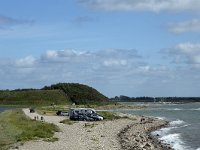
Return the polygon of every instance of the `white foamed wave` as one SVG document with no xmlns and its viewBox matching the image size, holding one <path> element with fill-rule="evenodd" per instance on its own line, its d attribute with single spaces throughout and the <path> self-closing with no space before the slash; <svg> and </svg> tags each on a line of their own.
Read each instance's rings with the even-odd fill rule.
<svg viewBox="0 0 200 150">
<path fill-rule="evenodd" d="M 192 124 L 186 124 L 181 126 L 178 128 L 182 128 L 190 126 Z"/>
<path fill-rule="evenodd" d="M 161 137 L 164 136 L 168 134 L 169 134 L 172 129 L 181 128 L 183 128 L 188 126 L 191 124 L 184 124 L 186 125 L 178 126 L 172 126 L 164 128 L 162 128 L 151 133 L 155 136 L 159 135 L 157 136 Z"/>
<path fill-rule="evenodd" d="M 183 120 L 178 120 L 180 119 L 170 122 L 171 127 L 172 126 L 176 126 L 181 125 L 185 123 Z"/>
<path fill-rule="evenodd" d="M 178 120 L 180 119 L 173 121 L 172 121 L 168 124 L 171 126 L 164 128 L 162 128 L 151 133 L 155 136 L 157 135 L 161 136 L 161 137 L 166 135 L 169 134 L 170 130 L 177 128 L 181 128 L 189 126 L 189 124 L 185 124 L 187 123 L 182 120 Z M 163 119 L 162 117 L 158 117 L 156 118 Z"/>
<path fill-rule="evenodd" d="M 176 111 L 183 110 L 185 109 L 175 108 L 166 108 L 166 110 L 175 110 Z"/>
<path fill-rule="evenodd" d="M 173 127 L 170 127 L 166 128 L 162 128 L 151 133 L 155 136 L 159 135 L 157 136 L 161 137 L 169 133 L 169 132 L 172 128 Z"/>
<path fill-rule="evenodd" d="M 172 134 L 169 134 L 160 138 L 159 138 L 163 143 L 170 144 L 172 148 L 174 148 L 176 150 L 184 150 L 185 148 L 183 144 L 185 144 L 181 141 L 180 136 L 180 134 L 176 133 Z"/>
<path fill-rule="evenodd" d="M 164 117 L 154 117 L 160 120 L 166 120 L 166 118 Z"/>
<path fill-rule="evenodd" d="M 199 111 L 200 109 L 200 108 L 194 108 L 196 109 L 191 109 L 189 110 L 194 110 Z M 200 150 L 200 149 L 199 148 L 199 150 Z"/>
<path fill-rule="evenodd" d="M 200 109 L 200 108 L 197 108 L 187 109 L 173 108 L 162 108 L 162 109 L 171 111 L 175 111 L 186 110 L 199 111 Z"/>
<path fill-rule="evenodd" d="M 180 128 L 189 126 L 189 124 L 187 124 L 182 120 L 178 120 L 180 119 L 173 121 L 170 122 L 170 126 L 165 128 L 162 128 L 156 131 L 152 132 L 152 135 L 157 136 L 158 136 L 158 138 L 162 143 L 169 144 L 173 149 L 178 150 L 183 150 L 188 148 L 184 146 L 184 142 L 181 139 L 181 134 L 177 133 L 171 133 L 171 130 L 176 128 Z M 199 148 L 198 150 L 200 150 Z"/>
<path fill-rule="evenodd" d="M 196 149 L 196 150 L 200 150 L 200 147 Z"/>
</svg>

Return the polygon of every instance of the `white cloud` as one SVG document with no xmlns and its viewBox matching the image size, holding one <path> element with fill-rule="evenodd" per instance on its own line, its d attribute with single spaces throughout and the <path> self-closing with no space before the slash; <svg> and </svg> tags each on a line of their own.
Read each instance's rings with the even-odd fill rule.
<svg viewBox="0 0 200 150">
<path fill-rule="evenodd" d="M 154 12 L 167 11 L 199 11 L 200 7 L 200 1 L 198 0 L 94 0 L 79 0 L 80 3 L 93 8 L 102 10 L 113 11 L 150 11 Z"/>
<path fill-rule="evenodd" d="M 63 50 L 55 50 L 47 51 L 38 58 L 31 56 L 15 60 L 11 59 L 0 59 L 0 89 L 13 88 L 39 88 L 51 84 L 61 82 L 73 82 L 87 84 L 99 90 L 107 96 L 112 96 L 122 94 L 133 96 L 174 96 L 183 95 L 187 96 L 192 93 L 198 95 L 195 91 L 200 83 L 195 86 L 191 86 L 195 79 L 196 83 L 200 81 L 200 77 L 196 75 L 200 73 L 199 69 L 194 70 L 190 70 L 190 68 L 175 68 L 163 65 L 153 65 L 145 61 L 143 57 L 140 56 L 136 50 L 108 49 L 109 50 L 91 51 Z M 199 62 L 199 50 L 200 45 L 188 43 L 189 44 L 180 44 L 174 47 L 174 52 L 171 52 L 171 56 L 178 55 L 181 57 L 186 57 L 197 63 Z M 189 85 L 191 89 L 188 93 L 183 92 Z M 176 88 L 179 90 L 171 90 Z"/>
<path fill-rule="evenodd" d="M 117 65 L 126 65 L 129 60 L 131 62 L 137 59 L 140 59 L 141 57 L 137 52 L 136 50 L 131 50 L 115 49 L 111 49 L 103 50 L 96 52 L 82 51 L 78 51 L 71 49 L 67 49 L 65 50 L 60 50 L 58 51 L 54 50 L 48 51 L 44 54 L 42 55 L 41 59 L 42 61 L 46 61 L 53 62 L 51 61 L 61 62 L 80 63 L 92 62 L 95 64 L 103 64 L 108 66 Z"/>
<path fill-rule="evenodd" d="M 52 50 L 50 51 L 48 51 L 42 56 L 47 59 L 57 58 L 58 56 L 57 52 Z"/>
<path fill-rule="evenodd" d="M 190 32 L 200 32 L 200 20 L 196 19 L 191 20 L 182 22 L 174 23 L 169 23 L 167 26 L 168 30 L 174 33 L 178 33 L 179 35 L 179 33 Z"/>
<path fill-rule="evenodd" d="M 81 63 L 79 62 L 87 61 L 87 59 L 92 59 L 92 56 L 89 55 L 93 55 L 89 53 L 91 52 L 78 51 L 71 49 L 68 49 L 64 50 L 52 50 L 45 52 L 46 53 L 42 55 L 41 58 L 42 61 L 51 62 L 61 62 L 59 63 L 67 62 L 71 63 L 74 62 Z"/>
<path fill-rule="evenodd" d="M 35 58 L 32 56 L 27 56 L 27 57 L 19 59 L 15 61 L 16 66 L 21 67 L 29 67 L 33 66 L 36 62 L 36 58 Z"/>
<path fill-rule="evenodd" d="M 127 64 L 127 61 L 122 59 L 123 60 L 110 59 L 108 60 L 106 60 L 102 63 L 106 66 L 114 66 L 123 65 L 123 66 Z"/>
<path fill-rule="evenodd" d="M 177 63 L 181 63 L 194 64 L 192 65 L 196 64 L 200 64 L 200 43 L 182 43 L 175 46 L 176 47 L 166 50 L 166 53 L 170 56 L 172 56 L 173 60 L 173 62 Z"/>
<path fill-rule="evenodd" d="M 45 85 L 45 84 L 49 83 L 49 84 L 57 82 L 73 82 L 88 83 L 95 82 L 93 83 L 102 82 L 114 82 L 118 80 L 125 80 L 125 76 L 131 76 L 131 74 L 137 73 L 137 68 L 142 65 L 138 62 L 141 61 L 141 56 L 139 56 L 136 50 L 111 49 L 98 51 L 95 52 L 91 51 L 81 51 L 66 49 L 68 50 L 55 50 L 47 51 L 38 58 L 34 58 L 33 56 L 29 56 L 20 59 L 0 62 L 0 75 L 4 84 L 7 84 L 11 82 L 18 82 L 18 85 L 25 84 L 36 84 L 36 83 Z M 5 80 L 10 81 L 5 83 Z M 4 80 L 3 78 L 9 78 Z"/>
</svg>

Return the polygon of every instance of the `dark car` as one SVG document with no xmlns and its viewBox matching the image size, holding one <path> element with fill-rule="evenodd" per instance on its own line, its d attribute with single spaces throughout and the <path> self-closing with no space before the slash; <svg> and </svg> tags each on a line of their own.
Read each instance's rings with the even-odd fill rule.
<svg viewBox="0 0 200 150">
<path fill-rule="evenodd" d="M 59 116 L 69 116 L 69 113 L 65 111 L 60 111 L 60 110 L 55 113 Z"/>
<path fill-rule="evenodd" d="M 86 115 L 79 115 L 78 118 L 79 121 L 94 121 L 94 119 Z"/>
<path fill-rule="evenodd" d="M 103 117 L 102 117 L 97 114 L 91 114 L 88 116 L 94 120 L 94 121 L 98 121 L 103 120 Z"/>
<path fill-rule="evenodd" d="M 30 113 L 35 113 L 35 109 L 33 108 L 28 109 L 30 110 Z"/>
</svg>

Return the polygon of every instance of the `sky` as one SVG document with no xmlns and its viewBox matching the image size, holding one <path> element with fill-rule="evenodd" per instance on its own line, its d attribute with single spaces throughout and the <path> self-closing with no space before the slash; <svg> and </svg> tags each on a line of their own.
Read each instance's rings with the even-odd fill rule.
<svg viewBox="0 0 200 150">
<path fill-rule="evenodd" d="M 46 85 L 54 84 L 59 82 L 76 83 L 86 84 L 95 88 L 108 97 L 112 97 L 117 95 L 138 96 L 200 96 L 200 1 L 198 0 L 56 0 L 0 0 L 0 89 L 33 88 L 41 88 Z"/>
</svg>

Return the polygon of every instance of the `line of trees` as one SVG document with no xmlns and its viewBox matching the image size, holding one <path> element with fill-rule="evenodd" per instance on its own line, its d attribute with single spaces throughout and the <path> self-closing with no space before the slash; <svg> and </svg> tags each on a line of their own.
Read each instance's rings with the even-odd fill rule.
<svg viewBox="0 0 200 150">
<path fill-rule="evenodd" d="M 115 98 L 110 98 L 111 101 L 115 101 L 128 102 L 169 102 L 176 103 L 174 102 L 181 103 L 196 102 L 200 102 L 200 97 L 144 97 L 146 96 L 142 97 L 130 97 L 122 95 L 118 96 L 113 97 Z"/>
</svg>

